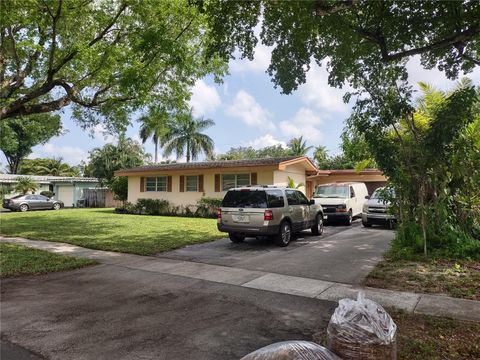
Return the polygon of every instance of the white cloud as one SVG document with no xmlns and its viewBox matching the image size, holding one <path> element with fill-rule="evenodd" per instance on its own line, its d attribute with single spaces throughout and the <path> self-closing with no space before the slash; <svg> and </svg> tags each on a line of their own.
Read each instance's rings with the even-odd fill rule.
<svg viewBox="0 0 480 360">
<path fill-rule="evenodd" d="M 419 56 L 414 56 L 408 61 L 407 66 L 409 83 L 414 86 L 415 89 L 418 90 L 418 82 L 425 82 L 441 90 L 448 90 L 454 87 L 456 82 L 461 78 L 466 77 L 472 80 L 474 84 L 480 83 L 480 68 L 475 68 L 472 72 L 467 74 L 459 73 L 459 78 L 456 80 L 450 80 L 446 78 L 445 73 L 435 68 L 430 70 L 424 69 L 421 64 Z"/>
<path fill-rule="evenodd" d="M 118 136 L 113 135 L 108 132 L 103 124 L 98 124 L 93 127 L 92 134 L 95 140 L 103 144 L 112 143 L 116 143 L 118 138 L 116 137 Z"/>
<path fill-rule="evenodd" d="M 254 59 L 251 61 L 247 59 L 235 59 L 230 62 L 229 67 L 232 72 L 265 72 L 270 64 L 271 60 L 271 53 L 272 49 L 260 43 L 258 43 L 254 51 Z M 238 54 L 235 55 L 238 56 Z"/>
<path fill-rule="evenodd" d="M 227 106 L 226 113 L 227 115 L 241 119 L 246 124 L 253 127 L 257 127 L 261 129 L 274 130 L 275 126 L 271 120 L 272 114 L 266 109 L 256 102 L 255 98 L 245 91 L 241 89 L 235 96 L 231 105 Z"/>
<path fill-rule="evenodd" d="M 256 149 L 258 149 L 269 146 L 280 145 L 285 148 L 287 146 L 286 142 L 276 139 L 271 134 L 267 134 L 265 135 L 252 140 L 245 143 L 246 146 L 250 146 Z"/>
<path fill-rule="evenodd" d="M 310 143 L 317 144 L 321 142 L 323 138 L 323 134 L 317 127 L 322 124 L 322 119 L 310 109 L 302 107 L 297 112 L 292 119 L 287 120 L 280 123 L 280 129 L 284 135 L 290 137 L 288 138 L 303 136 L 304 139 L 309 141 Z"/>
<path fill-rule="evenodd" d="M 348 87 L 344 87 L 343 89 L 338 89 L 328 86 L 328 73 L 325 66 L 320 67 L 313 63 L 306 75 L 306 83 L 300 86 L 298 92 L 300 97 L 305 104 L 327 111 L 343 112 L 348 110 L 347 104 L 343 103 L 343 95 L 348 91 Z"/>
<path fill-rule="evenodd" d="M 40 158 L 49 157 L 47 158 L 56 157 L 56 158 L 61 157 L 63 161 L 71 165 L 78 165 L 82 160 L 85 161 L 88 159 L 88 152 L 78 147 L 66 146 L 60 146 L 49 143 L 47 143 L 30 155 L 29 158 Z"/>
<path fill-rule="evenodd" d="M 195 84 L 192 89 L 192 96 L 189 103 L 193 110 L 193 114 L 196 116 L 204 116 L 208 113 L 212 112 L 216 109 L 221 105 L 221 100 L 219 95 L 215 87 L 207 85 L 203 80 L 198 80 Z"/>
</svg>

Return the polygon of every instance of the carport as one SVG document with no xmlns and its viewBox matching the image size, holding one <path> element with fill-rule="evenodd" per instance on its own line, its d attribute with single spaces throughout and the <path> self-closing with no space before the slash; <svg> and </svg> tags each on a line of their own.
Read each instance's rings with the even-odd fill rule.
<svg viewBox="0 0 480 360">
<path fill-rule="evenodd" d="M 367 169 L 360 171 L 356 171 L 353 169 L 344 169 L 342 170 L 318 170 L 317 174 L 309 176 L 307 179 L 307 196 L 312 197 L 314 191 L 317 186 L 323 184 L 343 182 L 364 182 L 366 185 L 370 196 L 375 189 L 383 186 L 387 183 L 387 179 L 381 170 L 375 169 Z"/>
</svg>

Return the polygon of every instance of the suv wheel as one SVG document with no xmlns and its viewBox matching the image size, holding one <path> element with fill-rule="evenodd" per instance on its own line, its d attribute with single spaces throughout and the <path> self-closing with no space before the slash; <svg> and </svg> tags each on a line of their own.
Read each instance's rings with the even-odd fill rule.
<svg viewBox="0 0 480 360">
<path fill-rule="evenodd" d="M 281 223 L 279 231 L 275 238 L 275 242 L 278 246 L 282 246 L 283 247 L 288 246 L 289 243 L 291 239 L 292 234 L 291 233 L 291 227 L 288 221 L 285 221 Z"/>
<path fill-rule="evenodd" d="M 53 205 L 53 209 L 55 210 L 59 210 L 61 208 L 61 204 L 59 203 L 54 203 Z"/>
<path fill-rule="evenodd" d="M 23 204 L 19 206 L 19 210 L 22 212 L 25 212 L 29 210 L 29 206 L 27 204 Z"/>
<path fill-rule="evenodd" d="M 316 236 L 322 235 L 323 233 L 323 218 L 322 214 L 317 214 L 314 225 L 311 229 L 312 234 Z"/>
<path fill-rule="evenodd" d="M 229 233 L 229 237 L 232 242 L 235 243 L 240 243 L 244 241 L 245 237 L 245 236 L 235 233 Z"/>
</svg>

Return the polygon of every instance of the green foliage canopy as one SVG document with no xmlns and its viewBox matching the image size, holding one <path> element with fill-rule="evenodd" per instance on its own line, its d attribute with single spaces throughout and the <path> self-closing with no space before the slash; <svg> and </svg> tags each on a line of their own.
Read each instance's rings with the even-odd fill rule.
<svg viewBox="0 0 480 360">
<path fill-rule="evenodd" d="M 59 158 L 46 158 L 24 159 L 22 160 L 18 169 L 18 174 L 34 175 L 53 176 L 80 176 L 80 168 L 77 166 L 71 166 L 63 161 L 61 157 Z"/>
<path fill-rule="evenodd" d="M 149 160 L 149 156 L 144 151 L 143 147 L 137 142 L 129 138 L 126 138 L 122 136 L 119 139 L 117 144 L 107 144 L 100 148 L 96 148 L 89 152 L 88 175 L 99 178 L 100 182 L 108 186 L 110 185 L 114 178 L 114 172 L 118 170 L 142 165 Z"/>
<path fill-rule="evenodd" d="M 329 74 L 328 83 L 336 88 L 348 83 L 357 88 L 362 88 L 365 80 L 387 80 L 392 84 L 407 77 L 406 59 L 418 54 L 425 69 L 437 67 L 453 80 L 461 71 L 468 72 L 480 63 L 480 4 L 477 0 L 454 1 L 368 1 L 364 0 L 354 1 L 313 0 L 307 1 L 240 1 L 214 0 L 201 3 L 207 16 L 210 33 L 214 40 L 209 45 L 209 54 L 231 59 L 239 50 L 241 57 L 253 59 L 255 46 L 259 40 L 254 30 L 257 25 L 261 25 L 260 38 L 263 44 L 273 47 L 271 62 L 268 71 L 275 85 L 280 87 L 284 93 L 290 93 L 306 80 L 305 73 L 310 68 L 312 59 L 319 65 L 326 63 Z"/>
<path fill-rule="evenodd" d="M 157 99 L 173 107 L 181 107 L 189 96 L 189 89 L 196 79 L 209 73 L 220 74 L 224 71 L 224 63 L 213 56 L 209 62 L 204 61 L 204 47 L 208 41 L 204 35 L 204 16 L 186 0 L 150 1 L 137 0 L 119 1 L 85 1 L 81 0 L 35 1 L 4 0 L 0 4 L 2 19 L 0 27 L 0 119 L 56 111 L 73 104 L 74 115 L 84 125 L 92 125 L 104 120 L 108 127 L 124 128 L 128 122 L 128 115 Z"/>
</svg>

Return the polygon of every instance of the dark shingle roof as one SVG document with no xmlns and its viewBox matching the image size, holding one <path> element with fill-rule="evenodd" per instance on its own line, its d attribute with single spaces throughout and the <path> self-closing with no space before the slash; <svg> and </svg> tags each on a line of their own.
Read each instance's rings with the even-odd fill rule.
<svg viewBox="0 0 480 360">
<path fill-rule="evenodd" d="M 142 166 L 126 169 L 119 170 L 118 173 L 129 173 L 149 171 L 157 171 L 199 169 L 224 168 L 260 166 L 278 165 L 283 162 L 292 160 L 304 157 L 300 156 L 287 156 L 285 157 L 255 159 L 231 160 L 212 161 L 183 163 L 158 164 Z"/>
</svg>

